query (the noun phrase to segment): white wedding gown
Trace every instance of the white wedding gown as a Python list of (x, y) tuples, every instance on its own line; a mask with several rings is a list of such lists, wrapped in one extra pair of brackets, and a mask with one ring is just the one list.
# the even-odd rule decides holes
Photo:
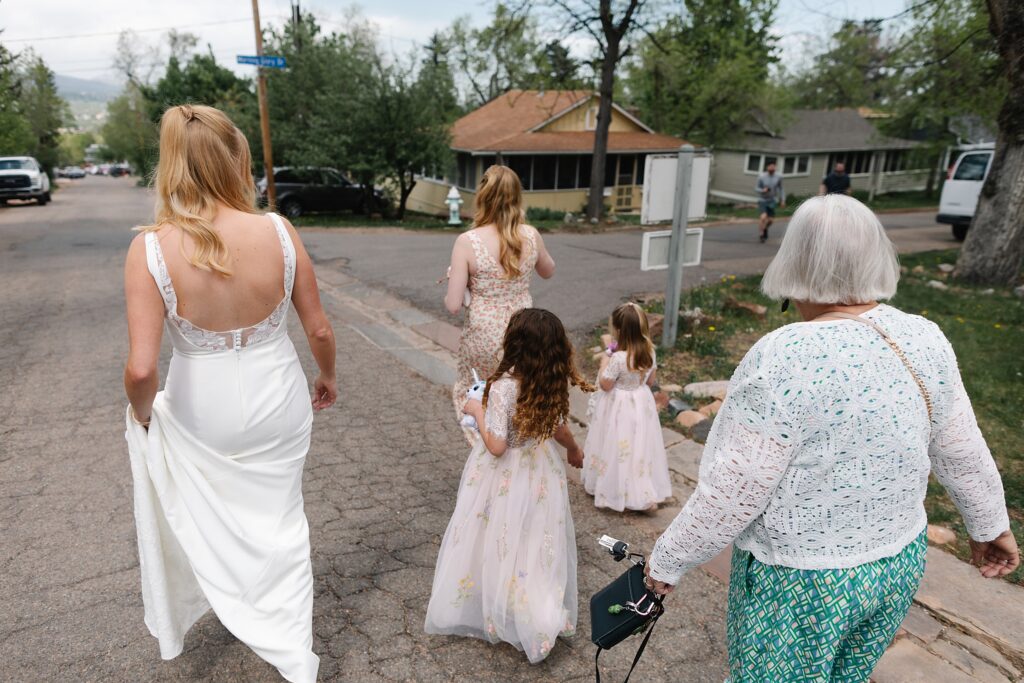
[(155, 232), (146, 233), (147, 263), (165, 301), (166, 326), (174, 347), (164, 390), (156, 395), (149, 432), (126, 418), (128, 441), (134, 483), (135, 509), (146, 625), (159, 642), (163, 659), (175, 658), (182, 650), (185, 633), (211, 606), (224, 626), (292, 682), (315, 682), (320, 659), (311, 651), (313, 586), (308, 529), (301, 489), (303, 467), (310, 440), (312, 412), (305, 378), (286, 326), (295, 271), (295, 248), (279, 216), (270, 214), (282, 245), (285, 265), (284, 298), (267, 319), (251, 328), (216, 333), (198, 328), (177, 315), (176, 297)]

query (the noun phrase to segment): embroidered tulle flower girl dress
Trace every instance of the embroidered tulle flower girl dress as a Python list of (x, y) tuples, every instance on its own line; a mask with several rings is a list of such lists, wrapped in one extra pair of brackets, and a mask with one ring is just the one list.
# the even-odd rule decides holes
[[(541, 392), (547, 397), (562, 393), (560, 414), (546, 422), (560, 424), (550, 439), (524, 438), (517, 431), (515, 417), (521, 381), (504, 373), (490, 385), (485, 412), (475, 400), (477, 422), (490, 436), (508, 445), (499, 456), (492, 455), (483, 437), (478, 437), (462, 473), (455, 509), (441, 543), (425, 624), (426, 633), (477, 637), (493, 643), (504, 641), (525, 652), (531, 664), (539, 662), (549, 654), (559, 636), (574, 634), (577, 616), (577, 558), (575, 533), (569, 504), (565, 466), (554, 441), (566, 446), (570, 464), (579, 468), (584, 457), (564, 422), (568, 409), (568, 381), (562, 378), (560, 387)], [(572, 368), (571, 347), (562, 330), (560, 343), (569, 349), (559, 368)], [(513, 315), (510, 329), (539, 310), (526, 309)], [(511, 351), (506, 334), (505, 355), (498, 372), (506, 371)], [(571, 381), (589, 388), (573, 371)], [(531, 342), (518, 347), (541, 348)]]
[[(589, 428), (584, 449), (586, 455), (582, 475), (584, 487), (594, 498), (595, 506), (617, 510), (648, 510), (673, 495), (658, 410), (648, 384), (656, 368), (656, 359), (647, 332), (646, 315), (633, 304), (626, 304), (613, 314), (613, 327), (619, 340), (619, 349), (612, 354), (598, 376), (603, 390), (593, 397)], [(650, 367), (630, 368), (629, 353), (641, 345), (648, 349), (644, 359), (649, 359)], [(637, 337), (624, 349), (624, 338)], [(629, 334), (634, 326), (636, 335)]]

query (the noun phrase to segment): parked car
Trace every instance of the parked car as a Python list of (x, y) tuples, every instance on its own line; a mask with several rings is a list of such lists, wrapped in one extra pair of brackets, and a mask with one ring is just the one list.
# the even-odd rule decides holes
[(126, 176), (130, 174), (130, 167), (125, 164), (116, 164), (111, 166), (110, 167), (108, 173), (111, 177), (117, 177)]
[(81, 168), (77, 166), (68, 166), (57, 169), (56, 175), (63, 178), (76, 179), (84, 178), (86, 176), (86, 172)]
[(936, 218), (937, 222), (951, 225), (955, 240), (964, 240), (973, 218), (982, 186), (989, 172), (994, 151), (994, 145), (984, 145), (962, 152), (948, 172), (948, 178), (943, 186), (940, 198), (939, 213)]
[[(307, 213), (341, 211), (367, 212), (383, 208), (386, 202), (383, 192), (375, 188), (369, 200), (363, 186), (350, 180), (336, 169), (317, 167), (276, 167), (274, 171), (275, 186), (278, 211), (292, 219)], [(267, 199), (267, 178), (261, 178), (257, 184), (260, 200), (265, 203)]]
[(50, 180), (36, 159), (26, 156), (12, 156), (8, 157), (0, 157), (0, 203), (5, 203), (10, 199), (34, 199), (42, 206), (50, 201)]

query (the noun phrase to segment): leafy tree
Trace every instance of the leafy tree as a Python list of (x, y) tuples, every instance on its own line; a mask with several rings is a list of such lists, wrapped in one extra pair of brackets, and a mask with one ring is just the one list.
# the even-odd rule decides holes
[(591, 85), (590, 80), (582, 74), (585, 65), (571, 55), (569, 49), (559, 40), (550, 40), (535, 54), (536, 76), (536, 87), (563, 90), (589, 89)]
[(875, 107), (889, 104), (893, 72), (890, 66), (898, 50), (890, 35), (886, 34), (884, 21), (879, 18), (861, 21), (846, 20), (832, 36), (830, 49), (814, 58), (812, 65), (790, 84), (798, 106), (817, 109), (866, 106)]
[[(983, 0), (947, 0), (912, 8), (902, 40), (903, 46), (894, 57), (896, 70), (891, 104), (892, 118), (883, 122), (882, 129), (890, 135), (923, 140), (929, 157), (937, 162), (947, 145), (958, 142), (953, 129), (959, 120), (969, 118), (994, 131), (999, 107), (1005, 96), (1007, 83), (1001, 76), (1003, 67), (996, 49), (996, 41), (988, 30), (988, 15)], [(932, 193), (937, 185), (937, 165), (933, 163), (926, 190)]]
[(459, 18), (441, 37), (448, 49), (449, 59), (461, 77), (466, 92), (465, 99), (473, 107), (479, 106), (512, 89), (529, 89), (542, 86), (537, 75), (538, 60), (545, 50), (538, 35), (536, 20), (524, 11), (513, 11), (509, 6), (499, 2), (495, 7), (491, 22), (483, 28), (471, 28), (468, 18)]
[(674, 17), (653, 30), (639, 45), (638, 54), (628, 69), (628, 96), (639, 109), (644, 120), (656, 129), (712, 145), (724, 142), (738, 133), (752, 109), (761, 109), (771, 113), (775, 107), (767, 104), (774, 94), (768, 79), (770, 65), (778, 61), (776, 39), (770, 31), (778, 0), (686, 0), (687, 18)]
[(22, 155), (28, 153), (34, 143), (31, 129), (21, 109), (22, 80), (18, 72), (16, 57), (4, 46), (0, 44), (0, 155)]
[[(284, 56), (288, 62), (288, 70), (269, 70), (266, 75), (275, 164), (300, 166), (329, 166), (355, 173), (360, 180), (372, 179), (373, 167), (358, 168), (353, 163), (351, 147), (354, 142), (351, 123), (358, 114), (360, 90), (369, 81), (373, 62), (376, 58), (375, 36), (367, 25), (356, 18), (346, 23), (350, 28), (345, 32), (324, 33), (314, 17), (306, 13), (298, 23), (291, 23), (279, 30), (269, 30), (264, 43), (267, 52)], [(257, 148), (259, 137), (249, 139)]]
[(415, 176), (425, 169), (446, 167), (451, 160), (449, 127), (452, 111), (444, 97), (437, 97), (438, 88), (442, 90), (450, 84), (450, 75), (438, 69), (421, 68), (417, 74), (411, 66), (400, 63), (386, 64), (379, 58), (358, 96), (359, 104), (353, 124), (353, 136), (360, 143), (353, 146), (353, 156), (363, 167), (375, 169), (376, 175), (397, 189), (398, 195), (397, 219), (404, 219), (407, 200), (416, 183)]
[(87, 131), (83, 132), (66, 132), (61, 137), (59, 145), (59, 165), (80, 165), (84, 163), (85, 159), (85, 152), (88, 147), (96, 142), (96, 138), (93, 133)]
[(58, 93), (53, 73), (41, 58), (31, 53), (26, 56), (21, 75), (20, 110), (28, 124), (33, 142), (28, 153), (39, 161), (48, 174), (52, 176), (59, 159), (60, 130), (72, 117), (68, 104)]
[(1008, 87), (998, 114), (999, 132), (991, 168), (982, 189), (972, 225), (958, 259), (956, 273), (968, 281), (996, 284), (1014, 283), (1019, 279), (1024, 258), (1024, 137), (1024, 4), (1016, 0), (986, 0), (989, 16), (989, 27), (1001, 59), (1003, 77)]
[(109, 160), (126, 161), (141, 175), (146, 176), (151, 171), (157, 150), (157, 129), (152, 120), (152, 106), (138, 86), (132, 83), (128, 83), (121, 95), (109, 102), (107, 108), (107, 119), (101, 130), (106, 156)]

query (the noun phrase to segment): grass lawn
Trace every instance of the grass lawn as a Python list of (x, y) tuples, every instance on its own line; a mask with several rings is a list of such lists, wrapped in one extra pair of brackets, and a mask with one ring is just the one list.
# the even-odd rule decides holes
[[(874, 211), (890, 211), (937, 208), (939, 197), (938, 192), (929, 197), (922, 191), (901, 192), (879, 195), (871, 202), (867, 202), (867, 191), (854, 191), (853, 196), (866, 204)], [(709, 218), (720, 219), (736, 218), (747, 219), (758, 219), (759, 211), (755, 205), (714, 204), (708, 204), (707, 211)], [(781, 217), (790, 216), (806, 197), (792, 197), (787, 200), (786, 208), (776, 208), (776, 216)]]
[[(926, 286), (927, 281), (946, 279), (936, 268), (938, 263), (955, 263), (956, 250), (901, 256), (901, 264), (908, 270), (901, 278), (898, 294), (891, 303), (902, 310), (924, 316), (938, 324), (953, 345), (980, 426), (1002, 474), (1012, 526), (1019, 542), (1024, 540), (1024, 454), (1021, 444), (1024, 428), (1024, 302), (1005, 287), (984, 295), (984, 288), (950, 282), (948, 291)], [(681, 329), (677, 347), (670, 352), (659, 348), (659, 384), (684, 384), (695, 381), (727, 379), (750, 346), (766, 332), (799, 319), (794, 309), (783, 315), (776, 304), (762, 297), (758, 290), (760, 276), (737, 278), (729, 275), (720, 282), (684, 293), (683, 309), (701, 308), (708, 318), (691, 329)], [(929, 487), (926, 505), (930, 521), (955, 529), (958, 540), (953, 550), (963, 559), (969, 558), (966, 532), (956, 508), (934, 478)], [(759, 303), (769, 307), (764, 321), (743, 310), (726, 306), (730, 297), (741, 302)], [(1024, 569), (1018, 569), (1009, 579), (1024, 586)], [(660, 301), (647, 307), (654, 312), (663, 312)]]

